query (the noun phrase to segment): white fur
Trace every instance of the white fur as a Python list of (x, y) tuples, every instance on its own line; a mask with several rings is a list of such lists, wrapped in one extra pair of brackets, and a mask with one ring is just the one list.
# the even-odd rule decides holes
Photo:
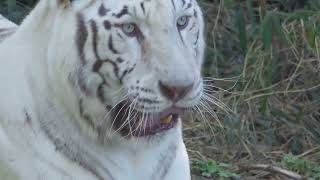
[(7, 20), (2, 16), (0, 14), (0, 42), (2, 42), (5, 38), (9, 36), (14, 32), (17, 27), (15, 24)]
[[(88, 62), (88, 67), (80, 67), (79, 58), (76, 51), (75, 40), (77, 24), (75, 15), (81, 11), (87, 23), (91, 18), (95, 18), (99, 3), (104, 2), (107, 8), (120, 10), (124, 4), (139, 4), (142, 0), (77, 0), (72, 4), (65, 0), (41, 0), (17, 31), (0, 45), (0, 174), (1, 180), (38, 180), (42, 179), (51, 180), (81, 180), (110, 179), (110, 172), (115, 180), (148, 180), (152, 179), (167, 180), (190, 180), (190, 174), (188, 157), (181, 133), (181, 120), (175, 128), (149, 138), (124, 138), (112, 130), (100, 141), (96, 130), (85, 123), (79, 113), (78, 103), (80, 98), (84, 99), (85, 110), (97, 125), (105, 125), (107, 130), (111, 129), (111, 120), (104, 124), (100, 120), (106, 113), (105, 106), (95, 96), (95, 90), (100, 81), (99, 77), (90, 71), (93, 62)], [(137, 64), (131, 75), (125, 77), (121, 86), (113, 74), (109, 80), (113, 88), (105, 88), (105, 95), (109, 105), (114, 106), (126, 94), (131, 95), (138, 92), (129, 88), (139, 80), (142, 87), (148, 87), (157, 93), (152, 98), (140, 91), (140, 97), (156, 99), (162, 103), (155, 108), (160, 111), (172, 105), (170, 101), (161, 96), (156, 84), (159, 80), (179, 85), (201, 80), (200, 74), (204, 47), (202, 14), (198, 14), (199, 18), (197, 23), (200, 33), (199, 43), (194, 48), (192, 44), (194, 37), (186, 32), (181, 33), (186, 45), (181, 44), (178, 34), (173, 31), (176, 26), (169, 25), (184, 12), (173, 14), (171, 0), (151, 0), (145, 8), (149, 14), (148, 20), (144, 21), (141, 12), (137, 12), (138, 16), (134, 21), (139, 23), (140, 27), (147, 39), (147, 44), (143, 44), (149, 51), (141, 57), (140, 48), (134, 40), (128, 38), (125, 44), (121, 39), (114, 38), (116, 48), (123, 52), (123, 58), (131, 58), (127, 64), (119, 66), (120, 72), (132, 65)], [(92, 94), (87, 96), (78, 88), (71, 85), (70, 79), (75, 81), (76, 74), (81, 69), (84, 73), (86, 86)], [(177, 106), (191, 106), (197, 102), (189, 99), (203, 89), (200, 85), (192, 91), (187, 97), (179, 102)], [(102, 56), (113, 57), (106, 49), (102, 49), (108, 45), (101, 43), (98, 48)], [(85, 46), (86, 58), (93, 61), (93, 55), (90, 50), (90, 39)], [(170, 162), (168, 170), (158, 164), (160, 160), (166, 161)], [(111, 66), (103, 66), (100, 71), (112, 74)], [(106, 38), (107, 34), (100, 33), (102, 27), (98, 26), (100, 40)], [(177, 10), (182, 1), (175, 0)], [(201, 13), (196, 3), (192, 1), (198, 13)], [(164, 177), (159, 176), (163, 171), (167, 172)], [(170, 153), (174, 155), (170, 161)], [(122, 87), (123, 91), (117, 92)]]

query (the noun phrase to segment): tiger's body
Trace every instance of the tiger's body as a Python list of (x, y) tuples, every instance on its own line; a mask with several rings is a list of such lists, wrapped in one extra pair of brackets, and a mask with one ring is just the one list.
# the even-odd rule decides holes
[[(14, 34), (6, 34), (6, 40), (0, 44), (0, 172), (1, 180), (38, 180), (42, 179), (51, 180), (190, 180), (190, 174), (188, 156), (182, 138), (180, 112), (195, 105), (202, 93), (201, 68), (204, 45), (202, 14), (195, 0), (134, 0), (130, 1), (124, 0), (41, 0), (39, 3)], [(188, 15), (178, 20), (178, 29), (176, 33), (171, 23), (175, 24), (175, 19), (184, 14)], [(188, 19), (190, 25), (183, 26)]]

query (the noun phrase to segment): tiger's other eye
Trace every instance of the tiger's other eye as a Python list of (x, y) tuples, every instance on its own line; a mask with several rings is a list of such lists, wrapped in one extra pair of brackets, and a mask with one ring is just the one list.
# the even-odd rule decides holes
[(127, 35), (131, 37), (136, 36), (137, 36), (138, 31), (138, 27), (133, 23), (129, 23), (127, 24), (123, 24), (122, 27), (123, 32)]
[(188, 26), (190, 17), (188, 16), (184, 16), (180, 17), (177, 21), (177, 26), (179, 30), (183, 30), (184, 29)]

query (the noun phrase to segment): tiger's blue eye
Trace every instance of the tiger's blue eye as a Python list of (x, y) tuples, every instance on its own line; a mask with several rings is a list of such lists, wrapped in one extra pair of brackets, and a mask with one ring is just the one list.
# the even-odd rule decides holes
[(136, 36), (138, 32), (138, 27), (133, 23), (129, 23), (127, 24), (123, 24), (122, 27), (123, 32), (127, 35), (133, 37), (131, 36)]
[(177, 26), (179, 30), (183, 30), (184, 29), (188, 26), (190, 17), (188, 16), (184, 16), (180, 17), (177, 21)]

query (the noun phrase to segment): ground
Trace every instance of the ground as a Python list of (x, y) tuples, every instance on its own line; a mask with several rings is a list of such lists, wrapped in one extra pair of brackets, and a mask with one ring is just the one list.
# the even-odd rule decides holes
[[(320, 179), (320, 110), (319, 106), (320, 84), (320, 1), (316, 0), (301, 1), (297, 0), (284, 1), (274, 0), (248, 0), (244, 1), (226, 0), (216, 1), (200, 0), (206, 17), (207, 33), (207, 52), (204, 75), (210, 77), (204, 79), (208, 83), (206, 87), (207, 99), (203, 101), (201, 111), (185, 124), (185, 139), (191, 158), (194, 174), (219, 179), (301, 179), (305, 178)], [(213, 96), (217, 98), (213, 100), (207, 98)]]

